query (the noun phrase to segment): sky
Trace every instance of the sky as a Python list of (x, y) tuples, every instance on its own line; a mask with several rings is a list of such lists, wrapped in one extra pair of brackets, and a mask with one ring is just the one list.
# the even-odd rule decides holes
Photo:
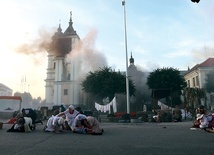
[[(94, 35), (94, 42), (93, 49), (103, 55), (107, 62), (108, 67), (117, 70), (126, 71), (125, 29), (124, 18), (126, 16), (127, 51), (128, 57), (133, 56), (135, 65), (141, 69), (147, 71), (152, 71), (158, 68), (171, 67), (181, 70), (188, 70), (186, 69), (204, 61), (209, 57), (213, 57), (214, 39), (214, 0), (202, 0), (198, 3), (194, 3), (189, 0), (126, 0), (125, 11), (126, 13), (124, 17), (124, 8), (122, 5), (122, 0), (28, 0), (8, 0), (0, 2), (0, 17), (1, 21), (0, 28), (0, 69), (1, 71), (0, 82), (13, 90), (13, 92), (30, 92), (34, 98), (40, 97), (45, 98), (45, 83), (47, 64), (47, 52), (38, 48), (38, 42), (50, 39), (52, 35), (56, 32), (60, 23), (63, 32), (67, 29), (70, 16), (70, 12), (72, 12), (73, 27), (81, 39), (87, 38), (92, 31)], [(20, 52), (20, 47), (25, 46), (33, 50), (30, 53)]]

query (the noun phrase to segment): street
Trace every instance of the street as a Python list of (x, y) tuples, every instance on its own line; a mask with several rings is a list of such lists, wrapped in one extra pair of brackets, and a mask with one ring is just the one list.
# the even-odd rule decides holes
[(13, 125), (9, 124), (4, 124), (2, 129), (0, 129), (1, 142), (1, 150), (0, 154), (5, 155), (81, 155), (92, 154), (101, 155), (131, 155), (129, 154), (138, 155), (192, 155), (190, 154), (199, 155), (203, 154), (206, 155), (211, 155), (214, 151), (214, 134), (199, 130), (189, 130), (193, 123), (190, 121), (188, 122), (180, 122), (176, 123), (172, 122), (168, 123), (127, 123), (101, 123), (100, 125), (104, 130), (104, 135), (89, 135), (73, 133), (70, 131), (63, 131), (61, 134), (47, 133), (42, 130), (45, 125), (37, 124), (36, 130), (30, 133), (14, 133), (5, 132)]

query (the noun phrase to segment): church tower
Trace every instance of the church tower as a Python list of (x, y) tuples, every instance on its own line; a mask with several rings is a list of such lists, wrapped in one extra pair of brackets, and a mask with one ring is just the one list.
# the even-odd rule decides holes
[(132, 51), (131, 53), (131, 58), (129, 60), (130, 64), (131, 65), (129, 66), (134, 65), (134, 58), (132, 56)]
[(79, 88), (77, 80), (78, 76), (78, 65), (77, 63), (73, 61), (67, 62), (65, 61), (67, 54), (71, 53), (74, 46), (80, 39), (73, 27), (72, 16), (70, 12), (70, 17), (69, 24), (67, 28), (63, 34), (60, 23), (56, 33), (52, 36), (52, 41), (50, 45), (50, 50), (46, 52), (48, 52), (48, 58), (47, 77), (45, 80), (46, 85), (45, 86), (46, 92), (45, 97), (46, 95), (46, 104), (50, 109), (51, 107), (56, 105), (60, 105), (63, 103), (66, 105), (74, 104), (78, 104), (79, 100)]

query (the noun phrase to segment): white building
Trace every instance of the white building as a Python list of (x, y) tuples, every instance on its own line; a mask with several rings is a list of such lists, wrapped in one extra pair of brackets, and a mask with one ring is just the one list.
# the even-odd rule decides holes
[[(193, 68), (189, 69), (187, 73), (185, 75), (184, 73), (184, 78), (187, 83), (187, 86), (191, 88), (204, 88), (204, 85), (206, 81), (205, 82), (206, 77), (206, 73), (207, 75), (210, 71), (214, 70), (214, 58), (208, 58), (208, 59), (201, 63), (194, 66)], [(208, 105), (212, 107), (212, 99), (210, 98), (212, 98), (208, 93), (207, 95), (208, 99), (207, 101)]]
[(68, 28), (67, 28), (63, 34), (60, 23), (58, 28), (57, 31), (53, 36), (50, 50), (46, 52), (48, 52), (48, 58), (47, 77), (45, 80), (46, 85), (45, 86), (46, 91), (45, 95), (46, 99), (46, 103), (49, 108), (52, 108), (52, 106), (64, 104), (67, 105), (73, 104), (74, 105), (78, 104), (80, 101), (80, 97), (81, 91), (80, 86), (78, 83), (78, 63), (74, 61), (67, 62), (66, 59), (67, 54), (71, 53), (76, 43), (80, 41), (80, 39), (76, 32), (73, 28), (73, 24), (71, 14), (70, 15), (70, 19)]
[(14, 91), (5, 85), (1, 83), (0, 84), (0, 96), (12, 96), (13, 92)]

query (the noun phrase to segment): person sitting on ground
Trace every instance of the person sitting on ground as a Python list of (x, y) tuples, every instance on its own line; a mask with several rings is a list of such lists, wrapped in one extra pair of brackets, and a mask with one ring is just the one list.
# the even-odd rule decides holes
[(153, 117), (153, 121), (156, 122), (161, 122), (161, 115), (160, 111), (156, 112), (154, 109), (154, 113), (155, 115)]
[(47, 132), (54, 132), (58, 134), (59, 133), (61, 132), (64, 127), (64, 118), (51, 115), (53, 116), (49, 118), (47, 124), (46, 126), (45, 124), (44, 131)]
[(173, 118), (175, 122), (181, 122), (182, 120), (182, 112), (177, 105), (173, 111)]
[(77, 110), (76, 111), (73, 105), (71, 105), (67, 108), (69, 109), (67, 109), (63, 112), (62, 112), (55, 116), (60, 117), (65, 117), (66, 118), (65, 123), (65, 129), (70, 130), (71, 130), (74, 119), (79, 113)]
[[(211, 125), (211, 123), (213, 119), (212, 113), (211, 115), (208, 111), (207, 111), (203, 105), (200, 106), (200, 107), (196, 109), (196, 121), (195, 119), (193, 127), (199, 128), (203, 128), (204, 129), (205, 127), (202, 126), (206, 126), (207, 129), (207, 125), (209, 127), (214, 125)], [(200, 126), (201, 124), (201, 127)]]
[(214, 115), (212, 115), (212, 120), (209, 122), (208, 127), (209, 128), (206, 128), (207, 133), (208, 132), (210, 132), (214, 133)]
[(209, 123), (208, 119), (207, 118), (204, 114), (197, 114), (197, 117), (195, 121), (194, 120), (194, 124), (193, 127), (202, 129), (206, 129), (208, 127)]

